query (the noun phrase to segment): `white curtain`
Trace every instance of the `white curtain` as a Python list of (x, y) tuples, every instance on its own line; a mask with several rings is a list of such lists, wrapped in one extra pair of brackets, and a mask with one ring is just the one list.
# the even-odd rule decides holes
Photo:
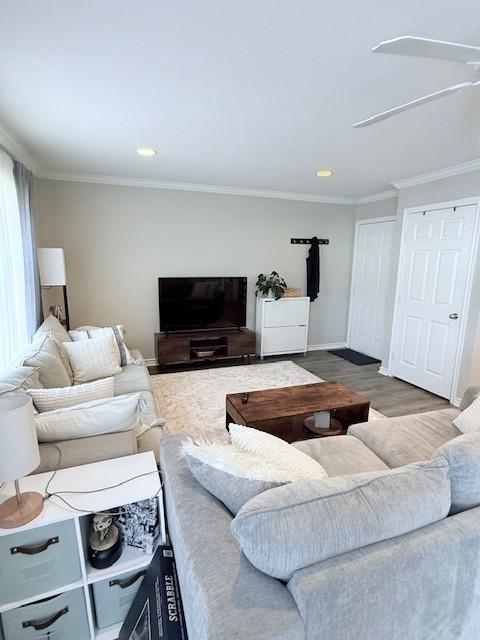
[(20, 214), (13, 168), (13, 160), (4, 152), (0, 149), (0, 372), (7, 367), (28, 342), (24, 261)]
[(20, 161), (14, 161), (14, 167), (13, 171), (16, 186), (23, 246), (25, 278), (26, 307), (27, 319), (28, 339), (32, 338), (42, 321), (40, 286), (36, 241), (33, 191), (34, 181), (33, 175)]

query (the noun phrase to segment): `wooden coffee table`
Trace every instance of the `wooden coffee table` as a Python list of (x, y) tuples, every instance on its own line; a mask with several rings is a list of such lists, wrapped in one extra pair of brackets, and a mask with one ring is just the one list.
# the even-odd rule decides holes
[[(227, 429), (230, 422), (244, 425), (268, 432), (290, 442), (318, 437), (337, 435), (344, 435), (351, 424), (368, 421), (370, 403), (368, 399), (335, 382), (323, 382), (310, 384), (249, 392), (247, 403), (242, 402), (243, 393), (230, 394), (226, 396), (226, 421)], [(304, 424), (305, 419), (320, 411), (330, 411), (330, 428), (322, 429), (320, 433), (311, 432)]]

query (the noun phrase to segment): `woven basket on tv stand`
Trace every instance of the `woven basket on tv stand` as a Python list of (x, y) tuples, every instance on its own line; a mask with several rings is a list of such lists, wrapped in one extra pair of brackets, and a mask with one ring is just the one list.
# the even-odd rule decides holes
[(301, 289), (297, 288), (290, 287), (286, 289), (285, 290), (283, 296), (288, 298), (301, 297), (302, 295)]

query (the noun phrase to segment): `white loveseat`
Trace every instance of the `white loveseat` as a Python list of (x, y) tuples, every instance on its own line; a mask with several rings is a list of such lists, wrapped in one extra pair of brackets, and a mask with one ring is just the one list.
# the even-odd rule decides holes
[[(148, 370), (140, 352), (133, 350), (129, 350), (135, 362), (123, 366), (121, 372), (114, 376), (114, 396), (134, 394), (140, 394), (142, 400), (140, 414), (142, 424), (149, 427), (142, 435), (136, 437), (134, 429), (80, 438), (40, 443), (41, 464), (33, 473), (38, 473), (63, 468), (129, 455), (145, 451), (153, 450), (157, 458), (159, 454), (159, 442), (162, 435), (162, 422), (158, 416)], [(39, 328), (28, 348), (16, 358), (12, 366), (0, 375), (0, 394), (25, 394), (28, 388), (62, 386), (59, 382), (64, 380), (66, 387), (71, 378), (60, 353), (48, 346), (43, 339), (47, 335), (57, 344), (64, 330), (55, 318), (51, 315)]]

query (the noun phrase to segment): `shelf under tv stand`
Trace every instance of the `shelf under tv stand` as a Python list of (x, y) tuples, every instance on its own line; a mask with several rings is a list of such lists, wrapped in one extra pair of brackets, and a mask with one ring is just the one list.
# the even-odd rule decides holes
[(231, 329), (207, 330), (187, 331), (189, 332), (158, 333), (154, 334), (155, 346), (155, 353), (157, 361), (162, 370), (168, 365), (193, 364), (199, 362), (212, 362), (238, 358), (246, 360), (250, 363), (251, 357), (255, 355), (255, 333), (247, 328), (233, 328)]

